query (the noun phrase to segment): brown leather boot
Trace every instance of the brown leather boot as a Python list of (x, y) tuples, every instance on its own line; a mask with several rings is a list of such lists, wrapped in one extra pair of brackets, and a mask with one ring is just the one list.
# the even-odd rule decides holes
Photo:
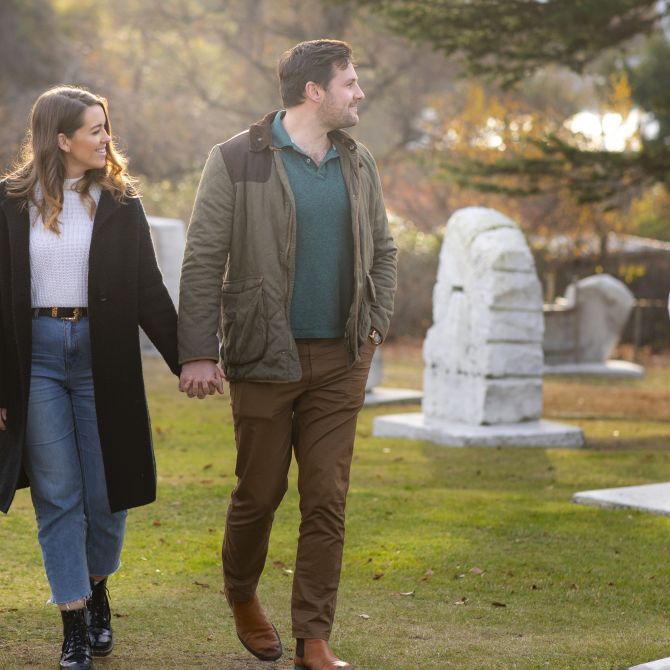
[(239, 639), (245, 648), (258, 659), (264, 661), (273, 661), (279, 659), (283, 652), (282, 643), (275, 628), (268, 619), (256, 595), (246, 602), (232, 602), (231, 607), (235, 621), (236, 630)]
[(294, 659), (295, 670), (353, 670), (353, 667), (348, 663), (337, 658), (333, 653), (325, 640), (317, 639), (296, 639), (296, 653)]

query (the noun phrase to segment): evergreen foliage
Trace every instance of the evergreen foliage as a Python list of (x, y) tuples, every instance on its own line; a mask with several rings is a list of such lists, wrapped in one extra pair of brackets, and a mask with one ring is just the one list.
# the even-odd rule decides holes
[(462, 55), (469, 75), (493, 75), (502, 85), (511, 85), (548, 64), (560, 64), (581, 73), (585, 66), (606, 49), (620, 45), (634, 36), (652, 33), (668, 9), (656, 0), (378, 0), (361, 0), (360, 4), (365, 4), (383, 16), (392, 30), (411, 39), (429, 43), (447, 56)]
[(505, 88), (515, 86), (537, 71), (550, 65), (560, 65), (580, 74), (607, 50), (624, 48), (635, 37), (653, 35), (634, 58), (618, 58), (611, 63), (615, 72), (624, 73), (630, 81), (632, 101), (656, 123), (655, 133), (641, 138), (639, 148), (622, 152), (595, 150), (563, 132), (550, 133), (541, 138), (527, 137), (500, 159), (490, 161), (456, 158), (451, 160), (445, 152), (438, 158), (442, 174), (462, 185), (482, 191), (520, 195), (535, 195), (550, 187), (565, 188), (580, 203), (601, 202), (607, 210), (628, 205), (630, 192), (656, 182), (670, 187), (670, 47), (662, 29), (663, 19), (670, 16), (669, 2), (654, 0), (486, 0), (361, 0), (374, 12), (382, 16), (391, 30), (419, 42), (429, 43), (437, 50), (462, 62), (464, 75), (488, 76)]

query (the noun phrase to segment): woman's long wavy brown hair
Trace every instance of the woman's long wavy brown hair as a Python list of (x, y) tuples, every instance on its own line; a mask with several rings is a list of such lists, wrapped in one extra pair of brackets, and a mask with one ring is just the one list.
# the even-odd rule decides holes
[[(88, 107), (99, 105), (105, 113), (105, 131), (113, 138), (106, 99), (83, 88), (72, 86), (56, 86), (42, 93), (32, 107), (29, 127), (16, 164), (6, 176), (6, 193), (10, 196), (22, 199), (26, 207), (31, 201), (36, 207), (46, 228), (59, 235), (60, 231), (58, 219), (63, 207), (63, 188), (66, 171), (65, 153), (58, 146), (58, 135), (62, 133), (71, 138), (83, 124), (84, 113)], [(96, 204), (90, 193), (90, 187), (95, 184), (108, 191), (117, 201), (136, 196), (135, 179), (127, 173), (127, 160), (111, 139), (107, 146), (106, 164), (104, 168), (88, 170), (77, 184), (77, 189), (84, 201), (88, 204), (91, 216), (95, 213)]]

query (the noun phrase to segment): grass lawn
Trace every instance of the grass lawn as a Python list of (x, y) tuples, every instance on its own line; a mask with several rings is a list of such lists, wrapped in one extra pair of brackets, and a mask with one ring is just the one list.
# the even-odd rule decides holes
[[(361, 412), (348, 507), (347, 545), (332, 647), (358, 670), (429, 669), (613, 670), (670, 655), (670, 517), (574, 505), (570, 500), (576, 490), (670, 481), (670, 363), (651, 365), (644, 381), (548, 380), (545, 384), (545, 417), (579, 425), (586, 431), (587, 447), (581, 450), (443, 448), (425, 442), (372, 438), (371, 430), (374, 413), (408, 411), (406, 407)], [(295, 479), (277, 516), (260, 594), (285, 642), (285, 658), (276, 663), (258, 663), (239, 645), (221, 589), (220, 546), (228, 497), (234, 482), (234, 448), (227, 395), (198, 402), (178, 395), (174, 379), (156, 360), (147, 361), (145, 368), (154, 429), (159, 482), (158, 502), (131, 512), (123, 568), (110, 582), (117, 646), (111, 658), (95, 660), (96, 667), (117, 670), (133, 668), (292, 668), (289, 603), (298, 519)], [(44, 604), (48, 597), (28, 494), (21, 490), (9, 515), (0, 519), (0, 668), (56, 668), (60, 639), (58, 613)], [(388, 386), (417, 386), (421, 378), (421, 358), (417, 347), (395, 345), (386, 348), (385, 371)]]

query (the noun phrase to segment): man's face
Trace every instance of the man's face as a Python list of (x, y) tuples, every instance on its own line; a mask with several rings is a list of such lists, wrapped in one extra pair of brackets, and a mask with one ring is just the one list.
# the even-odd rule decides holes
[(357, 103), (365, 97), (363, 92), (358, 83), (358, 79), (353, 65), (349, 63), (345, 70), (335, 66), (335, 74), (325, 91), (325, 96), (318, 111), (321, 122), (330, 130), (346, 128), (356, 125), (359, 121)]

